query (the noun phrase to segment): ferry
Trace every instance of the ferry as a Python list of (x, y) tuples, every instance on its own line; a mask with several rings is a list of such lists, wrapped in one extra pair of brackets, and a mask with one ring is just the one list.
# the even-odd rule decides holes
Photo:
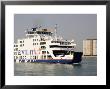
[(59, 36), (57, 33), (57, 25), (55, 25), (54, 29), (48, 28), (42, 28), (41, 26), (33, 28), (29, 30), (26, 30), (25, 33), (26, 34), (24, 38), (20, 39), (19, 40), (18, 38), (16, 43), (14, 43), (14, 61), (19, 63), (22, 62), (33, 62), (42, 63), (40, 62), (45, 63), (56, 63), (67, 64), (80, 63), (82, 59), (82, 52), (75, 52), (74, 49), (76, 45), (77, 44), (75, 44), (73, 39), (71, 40), (66, 40), (62, 38), (64, 37)]

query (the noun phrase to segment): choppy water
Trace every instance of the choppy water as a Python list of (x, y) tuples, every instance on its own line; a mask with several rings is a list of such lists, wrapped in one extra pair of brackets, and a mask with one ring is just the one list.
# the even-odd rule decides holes
[(96, 76), (97, 74), (97, 58), (95, 57), (86, 57), (88, 58), (83, 58), (81, 64), (73, 64), (75, 65), (71, 64), (56, 64), (40, 63), (15, 63), (14, 66), (14, 75), (17, 76)]

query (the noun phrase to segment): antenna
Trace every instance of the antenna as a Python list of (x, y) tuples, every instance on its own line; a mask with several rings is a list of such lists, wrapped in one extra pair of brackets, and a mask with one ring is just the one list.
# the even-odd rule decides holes
[(57, 24), (55, 24), (55, 39), (57, 42)]
[(40, 24), (39, 28), (43, 27), (41, 26)]
[(25, 30), (26, 38), (28, 35), (28, 29)]
[(28, 31), (28, 29), (26, 29), (25, 32), (26, 34)]

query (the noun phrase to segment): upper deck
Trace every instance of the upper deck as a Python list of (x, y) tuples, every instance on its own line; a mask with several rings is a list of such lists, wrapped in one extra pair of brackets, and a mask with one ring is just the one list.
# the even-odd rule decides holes
[(39, 34), (40, 35), (48, 35), (52, 36), (53, 32), (52, 29), (43, 29), (45, 28), (42, 29), (32, 28), (31, 31), (27, 31), (26, 34), (31, 35)]

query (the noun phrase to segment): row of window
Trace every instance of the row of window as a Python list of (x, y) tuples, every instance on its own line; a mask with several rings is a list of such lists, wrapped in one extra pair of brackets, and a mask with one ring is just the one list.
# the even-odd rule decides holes
[(38, 31), (37, 34), (43, 34), (44, 36), (44, 34), (48, 35), (52, 35), (52, 33), (50, 32), (44, 32)]
[(15, 48), (14, 51), (18, 51), (18, 48)]
[(17, 52), (14, 52), (14, 55), (17, 55)]
[(68, 45), (72, 43), (68, 42), (65, 42), (57, 41), (51, 41), (51, 43), (59, 43), (64, 45)]
[(33, 45), (38, 45), (38, 43), (33, 43)]
[(41, 38), (41, 41), (45, 41), (45, 39), (43, 38)]
[[(24, 45), (25, 44), (20, 44), (20, 47), (23, 47)], [(38, 43), (33, 43), (33, 45), (38, 45)]]
[(24, 59), (25, 58), (26, 60), (26, 56), (20, 56), (20, 59)]
[(20, 44), (20, 47), (24, 46), (24, 44)]
[(42, 59), (52, 59), (51, 55), (47, 55), (47, 58), (46, 57), (46, 55), (42, 55), (41, 57)]
[(50, 45), (50, 48), (74, 48), (74, 46), (60, 46), (54, 45)]
[[(30, 56), (30, 59), (38, 59), (38, 56)], [(20, 59), (26, 59), (26, 56), (19, 56), (19, 60)], [(47, 59), (49, 59), (53, 57), (51, 55), (47, 55)], [(46, 55), (44, 55), (40, 56), (44, 59), (46, 59)], [(17, 59), (18, 57), (18, 56), (14, 56), (14, 59)]]
[(38, 41), (38, 39), (33, 39), (33, 41), (37, 41), (36, 40)]
[[(42, 45), (46, 44), (46, 42), (41, 42), (40, 45)], [(23, 47), (24, 45), (25, 44), (20, 44), (20, 47)], [(33, 43), (33, 45), (38, 45), (38, 43)], [(18, 46), (19, 45), (16, 46), (17, 48)], [(16, 50), (15, 50), (13, 51), (18, 51)], [(15, 45), (13, 46), (15, 47)]]
[(18, 59), (18, 56), (14, 56), (14, 59)]
[(20, 41), (20, 43), (24, 43), (24, 39), (23, 41)]
[[(30, 56), (30, 59), (38, 59), (38, 56)], [(26, 56), (21, 56), (18, 58), (22, 59), (26, 59)]]
[[(42, 45), (46, 44), (46, 42), (40, 42), (40, 45)], [(33, 45), (38, 45), (38, 43), (33, 43)]]
[(14, 45), (14, 47), (18, 47), (18, 45)]
[(41, 49), (46, 49), (46, 47), (45, 46), (41, 46)]
[(40, 45), (42, 45), (46, 44), (46, 42), (40, 42)]
[(42, 51), (42, 54), (46, 54), (46, 52), (47, 52), (48, 55), (49, 53), (50, 52), (46, 51)]

